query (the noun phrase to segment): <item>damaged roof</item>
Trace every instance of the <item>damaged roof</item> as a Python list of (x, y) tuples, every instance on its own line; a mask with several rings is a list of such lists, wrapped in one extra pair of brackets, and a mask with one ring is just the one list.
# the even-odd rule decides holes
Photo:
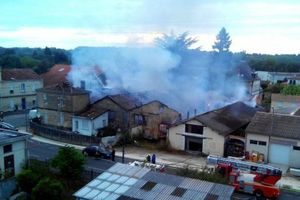
[(85, 111), (77, 115), (78, 116), (88, 118), (92, 120), (96, 118), (109, 111), (109, 109), (103, 108), (98, 108), (97, 106), (97, 108), (92, 105), (91, 106), (91, 107)]
[(257, 112), (251, 121), (246, 130), (246, 133), (250, 133), (262, 135), (273, 136), (288, 138), (293, 139), (300, 139), (300, 116), (289, 115), (279, 114), (275, 114), (263, 112)]
[(44, 80), (44, 87), (51, 86), (64, 83), (64, 82), (68, 82), (67, 77), (68, 74), (71, 70), (71, 65), (60, 64), (56, 64), (47, 72), (41, 75)]
[(185, 120), (181, 123), (177, 123), (176, 125), (180, 124), (185, 123), (192, 120), (196, 120), (209, 127), (220, 134), (225, 136), (247, 125), (255, 114), (257, 110), (257, 109), (247, 105), (245, 103), (241, 102), (238, 102), (231, 104), (219, 109), (218, 109), (201, 114), (189, 119)]
[(63, 83), (61, 84), (57, 84), (53, 86), (50, 86), (42, 88), (35, 90), (38, 92), (56, 93), (62, 94), (60, 93), (76, 95), (81, 94), (89, 94), (90, 92), (86, 90), (80, 88), (76, 88), (72, 87), (69, 83)]
[(131, 110), (143, 104), (135, 97), (129, 94), (117, 94), (115, 95), (108, 95), (94, 102), (94, 104), (95, 104), (103, 100), (104, 99), (109, 99), (113, 102), (119, 106), (123, 109), (127, 111)]
[(19, 80), (38, 80), (42, 78), (31, 69), (2, 69), (2, 80), (6, 81)]

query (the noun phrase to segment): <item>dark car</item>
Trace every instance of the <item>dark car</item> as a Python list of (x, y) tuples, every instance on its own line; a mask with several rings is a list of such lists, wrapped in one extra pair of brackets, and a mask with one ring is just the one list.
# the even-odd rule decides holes
[(98, 157), (96, 158), (101, 158), (110, 159), (112, 155), (112, 152), (107, 149), (106, 148), (101, 146), (100, 146), (93, 145), (89, 146), (83, 149), (82, 152), (84, 155)]
[(0, 122), (0, 129), (5, 129), (10, 130), (17, 131), (19, 130), (12, 125), (5, 122)]

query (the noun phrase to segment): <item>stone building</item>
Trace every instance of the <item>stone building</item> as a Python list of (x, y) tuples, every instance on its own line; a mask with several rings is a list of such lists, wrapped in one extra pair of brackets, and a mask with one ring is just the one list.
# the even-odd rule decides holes
[(52, 86), (39, 89), (37, 91), (38, 112), (42, 118), (42, 123), (44, 124), (71, 129), (72, 127), (72, 116), (85, 110), (89, 103), (89, 92), (85, 90), (78, 88), (74, 88), (67, 83), (62, 83), (64, 84), (59, 84), (55, 86)]
[(43, 82), (41, 78), (31, 69), (4, 69), (0, 68), (0, 111), (4, 111), (4, 112), (8, 111), (23, 110), (32, 108), (36, 106), (36, 89), (43, 87)]
[(129, 121), (131, 130), (131, 134), (136, 135), (138, 134), (148, 139), (154, 139), (156, 140), (161, 139), (165, 139), (167, 134), (167, 129), (170, 125), (175, 123), (176, 121), (180, 120), (180, 113), (164, 104), (158, 101), (152, 101), (148, 103), (133, 109), (130, 112), (130, 119)]

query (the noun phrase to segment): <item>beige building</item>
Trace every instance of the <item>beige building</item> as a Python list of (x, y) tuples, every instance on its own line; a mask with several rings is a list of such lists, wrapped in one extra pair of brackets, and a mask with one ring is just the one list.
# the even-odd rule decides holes
[(167, 134), (167, 129), (170, 125), (175, 123), (175, 122), (180, 120), (180, 113), (164, 104), (158, 101), (152, 101), (148, 103), (140, 106), (131, 110), (130, 115), (129, 122), (131, 130), (131, 133), (135, 135), (139, 134), (148, 139), (154, 139), (156, 140), (161, 139), (165, 139)]
[(68, 83), (64, 83), (59, 85), (38, 89), (37, 92), (38, 111), (42, 119), (42, 123), (53, 126), (66, 128), (71, 130), (72, 126), (72, 116), (85, 110), (89, 104), (89, 92), (85, 90), (78, 88), (72, 88)]
[(27, 159), (26, 144), (26, 140), (31, 136), (27, 134), (23, 134), (15, 131), (3, 130), (1, 130), (0, 133), (0, 180), (6, 176), (13, 176), (21, 172), (22, 170), (23, 165)]
[(246, 130), (246, 150), (251, 154), (253, 153), (262, 154), (265, 159), (264, 161), (266, 162), (284, 165), (296, 168), (300, 168), (300, 116), (296, 116), (280, 114), (276, 114), (260, 112), (257, 112), (251, 121)]
[(212, 154), (222, 156), (234, 156), (239, 157), (244, 155), (244, 149), (245, 143), (244, 130), (257, 110), (241, 102), (237, 102), (217, 110), (214, 110), (194, 117), (178, 123), (169, 128), (168, 133), (168, 140), (171, 147), (175, 149), (187, 151), (198, 152), (205, 154)]
[(31, 108), (36, 107), (36, 89), (43, 87), (43, 81), (33, 70), (29, 69), (4, 69), (0, 68), (0, 110), (5, 112), (10, 111), (30, 109)]

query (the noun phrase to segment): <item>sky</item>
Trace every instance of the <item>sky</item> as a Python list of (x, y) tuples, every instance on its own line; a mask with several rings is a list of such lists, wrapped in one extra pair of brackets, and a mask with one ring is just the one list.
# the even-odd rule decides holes
[(187, 31), (191, 36), (197, 37), (198, 42), (195, 46), (200, 46), (204, 50), (210, 50), (220, 29), (224, 26), (232, 38), (231, 51), (236, 52), (245, 51), (249, 53), (288, 54), (300, 54), (300, 0), (264, 1), (252, 0), (247, 1), (239, 0), (232, 1), (224, 0), (143, 0), (38, 0), (1, 0), (0, 7), (1, 12), (0, 23), (0, 47), (52, 47), (72, 49), (78, 46), (154, 46), (154, 39), (165, 33), (172, 33), (179, 34)]

